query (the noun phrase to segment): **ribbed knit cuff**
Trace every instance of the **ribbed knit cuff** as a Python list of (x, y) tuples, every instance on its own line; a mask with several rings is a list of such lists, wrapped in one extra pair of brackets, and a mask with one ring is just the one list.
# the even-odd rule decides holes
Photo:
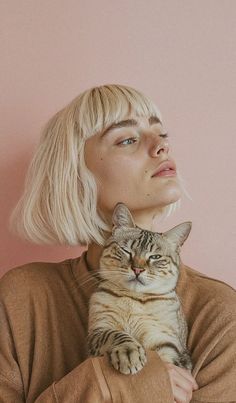
[(103, 374), (112, 397), (112, 401), (115, 403), (145, 403), (149, 401), (157, 403), (173, 403), (173, 397), (170, 380), (167, 370), (163, 362), (159, 356), (155, 351), (147, 351), (147, 362), (143, 369), (136, 374), (132, 375), (124, 375), (115, 370), (108, 361), (108, 358), (100, 357), (99, 360)]

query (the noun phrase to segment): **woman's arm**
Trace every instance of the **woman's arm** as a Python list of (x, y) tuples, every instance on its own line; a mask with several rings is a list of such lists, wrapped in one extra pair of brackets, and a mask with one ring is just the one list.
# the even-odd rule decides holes
[[(29, 276), (26, 270), (17, 270), (1, 280), (0, 285), (0, 403), (7, 403), (11, 402), (18, 403), (40, 403), (55, 402), (66, 403), (75, 402), (80, 403), (127, 402), (145, 402), (147, 398), (159, 403), (173, 403), (173, 398), (170, 380), (167, 370), (156, 352), (147, 352), (148, 361), (144, 368), (137, 375), (122, 375), (111, 366), (107, 357), (88, 358), (60, 378), (56, 376), (54, 381), (52, 370), (56, 365), (57, 349), (53, 356), (53, 345), (47, 350), (35, 348), (41, 343), (46, 346), (42, 337), (48, 338), (48, 344), (51, 340), (47, 333), (47, 324), (51, 317), (42, 309), (42, 315), (36, 315), (35, 310), (38, 305), (42, 306), (47, 295), (43, 293), (44, 285), (36, 287), (34, 283), (29, 281)], [(46, 368), (53, 368), (49, 373)], [(64, 372), (55, 370), (56, 374)]]
[(212, 403), (210, 402), (219, 403), (231, 403), (236, 402), (236, 320), (229, 317), (227, 325), (222, 326), (220, 340), (213, 337), (199, 357), (194, 369), (193, 374), (195, 374), (199, 389), (194, 392), (191, 403)]
[(54, 383), (32, 400), (25, 397), (22, 389), (14, 383), (14, 378), (10, 379), (10, 373), (7, 377), (0, 375), (0, 403), (7, 403), (11, 402), (18, 403), (28, 402), (41, 403), (85, 403), (129, 403), (133, 402), (138, 403), (142, 403), (146, 401), (155, 401), (155, 403), (173, 403), (173, 396), (169, 377), (163, 363), (156, 352), (148, 352), (148, 361), (145, 367), (140, 372), (135, 375), (125, 375), (121, 374), (112, 367), (106, 357), (101, 357), (89, 358), (65, 376), (60, 380)]
[(67, 403), (71, 402), (104, 403), (142, 403), (148, 400), (157, 403), (173, 403), (173, 397), (168, 374), (164, 367), (162, 362), (155, 352), (148, 352), (148, 362), (144, 368), (138, 373), (134, 375), (125, 375), (121, 374), (113, 368), (106, 357), (97, 357), (88, 359), (60, 380), (51, 386), (36, 399), (36, 403), (54, 402)]

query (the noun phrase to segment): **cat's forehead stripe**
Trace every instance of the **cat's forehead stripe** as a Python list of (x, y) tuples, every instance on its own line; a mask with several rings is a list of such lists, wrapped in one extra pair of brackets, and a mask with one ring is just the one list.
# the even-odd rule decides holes
[(136, 241), (136, 239), (134, 239), (131, 244), (130, 247), (132, 249)]
[(141, 243), (140, 245), (141, 249), (144, 249), (148, 246), (147, 245), (148, 236), (146, 232), (144, 232), (142, 237), (141, 238)]

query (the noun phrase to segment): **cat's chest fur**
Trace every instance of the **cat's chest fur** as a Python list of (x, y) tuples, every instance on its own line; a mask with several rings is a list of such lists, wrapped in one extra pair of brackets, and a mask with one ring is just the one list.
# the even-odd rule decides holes
[(99, 317), (99, 325), (103, 327), (107, 326), (122, 331), (127, 332), (138, 340), (147, 348), (153, 348), (153, 343), (157, 344), (158, 335), (162, 338), (164, 334), (171, 334), (175, 328), (178, 332), (179, 324), (179, 317), (180, 302), (175, 292), (173, 292), (167, 296), (163, 297), (154, 297), (148, 296), (142, 300), (135, 299), (127, 296), (114, 296), (110, 291), (100, 291), (93, 296), (93, 314), (97, 313)]

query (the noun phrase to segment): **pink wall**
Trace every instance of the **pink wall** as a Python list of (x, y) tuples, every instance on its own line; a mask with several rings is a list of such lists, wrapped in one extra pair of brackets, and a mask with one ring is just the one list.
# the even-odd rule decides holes
[(171, 0), (150, 0), (146, 3), (139, 0), (101, 1), (69, 0), (31, 2), (30, 1), (1, 1), (1, 25), (3, 33), (1, 47), (1, 187), (1, 238), (0, 243), (1, 275), (12, 267), (31, 261), (58, 261), (81, 254), (80, 248), (39, 246), (21, 241), (9, 233), (7, 224), (10, 213), (21, 193), (27, 168), (39, 138), (40, 129), (50, 116), (86, 88), (105, 83), (122, 83), (136, 87), (151, 97), (159, 106), (171, 135), (173, 152), (193, 200), (183, 200), (180, 211), (160, 225), (160, 230), (164, 230), (185, 220), (191, 220), (193, 224), (192, 232), (182, 251), (182, 257), (185, 263), (208, 275), (225, 281), (236, 287), (235, 246), (235, 196), (235, 139), (236, 123), (235, 116), (236, 94), (236, 26), (235, 22), (236, 4), (234, 0), (175, 1)]

